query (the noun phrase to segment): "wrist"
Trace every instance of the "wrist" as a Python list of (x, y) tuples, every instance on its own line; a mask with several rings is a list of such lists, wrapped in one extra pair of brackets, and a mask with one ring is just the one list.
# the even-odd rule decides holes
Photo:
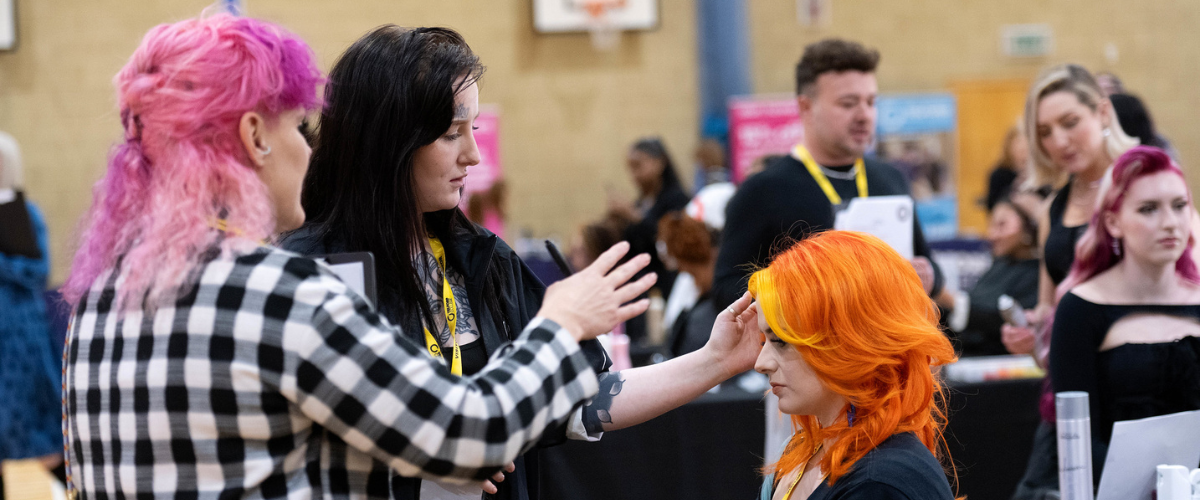
[[(696, 362), (696, 375), (698, 379), (706, 382), (709, 387), (719, 384), (740, 373), (729, 363), (730, 353), (721, 354), (709, 345), (705, 345), (696, 352), (700, 354)], [(717, 366), (717, 370), (710, 369)]]

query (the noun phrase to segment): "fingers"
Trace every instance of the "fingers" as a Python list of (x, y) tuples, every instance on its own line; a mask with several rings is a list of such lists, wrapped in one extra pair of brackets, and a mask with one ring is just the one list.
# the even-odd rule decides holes
[(603, 253), (589, 266), (580, 273), (585, 272), (597, 273), (601, 276), (607, 275), (612, 268), (622, 259), (629, 250), (629, 243), (623, 241), (614, 245)]
[(752, 299), (749, 292), (745, 292), (740, 298), (736, 300), (725, 310), (720, 313), (722, 315), (727, 315), (727, 320), (734, 320), (742, 317), (742, 316), (750, 306)]
[(505, 477), (504, 469), (495, 473), (489, 480), (494, 483), (498, 483), (504, 481)]
[(636, 256), (607, 274), (604, 280), (606, 283), (610, 283), (614, 287), (626, 282), (631, 278), (639, 271), (649, 264), (651, 260), (649, 254), (641, 254)]
[(481, 487), (483, 491), (490, 494), (494, 494), (498, 493), (498, 489), (490, 480), (486, 480), (481, 483)]
[(629, 283), (621, 287), (614, 292), (619, 304), (623, 304), (632, 300), (638, 297), (650, 289), (657, 281), (657, 275), (654, 273), (649, 273), (635, 282)]
[(643, 299), (636, 302), (620, 307), (617, 311), (617, 318), (618, 322), (625, 322), (645, 312), (648, 308), (650, 302), (649, 299)]
[(515, 463), (511, 462), (503, 469), (506, 472), (510, 473), (515, 472)]

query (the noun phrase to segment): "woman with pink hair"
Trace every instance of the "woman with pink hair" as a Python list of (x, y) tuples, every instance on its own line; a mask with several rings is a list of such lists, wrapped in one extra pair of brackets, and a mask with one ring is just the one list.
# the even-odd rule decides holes
[(1050, 370), (1055, 391), (1087, 391), (1090, 397), (1095, 478), (1099, 478), (1114, 422), (1200, 409), (1200, 276), (1191, 251), (1195, 241), (1191, 228), (1193, 213), (1190, 194), (1181, 169), (1161, 150), (1140, 145), (1118, 158), (1101, 191), (1100, 204), (1079, 244), (1071, 271), (1059, 289), (1059, 300), (1051, 335)]
[(565, 424), (575, 407), (597, 393), (597, 380), (578, 344), (645, 310), (646, 300), (623, 305), (648, 289), (654, 278), (625, 282), (650, 261), (644, 254), (613, 270), (629, 246), (617, 245), (580, 273), (549, 288), (538, 315), (508, 349), (474, 377), (460, 378), (399, 332), (325, 266), (269, 245), (274, 234), (299, 227), (305, 220), (299, 197), (311, 151), (300, 131), (306, 115), (322, 105), (317, 89), (322, 80), (310, 48), (291, 33), (261, 20), (218, 15), (154, 27), (115, 79), (125, 137), (113, 150), (105, 177), (96, 185), (81, 244), (64, 294), (75, 309), (64, 355), (64, 431), (72, 487), (88, 498), (389, 498), (389, 472), (372, 465), (383, 461), (398, 474), (468, 481), (500, 480), (499, 470), (552, 429)]

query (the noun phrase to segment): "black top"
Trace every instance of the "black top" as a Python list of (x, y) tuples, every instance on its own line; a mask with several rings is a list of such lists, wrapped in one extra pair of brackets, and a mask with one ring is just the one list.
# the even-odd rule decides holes
[(1039, 263), (1037, 259), (1017, 260), (1005, 257), (997, 257), (969, 293), (970, 309), (966, 328), (957, 334), (957, 340), (963, 356), (1002, 355), (1009, 353), (1001, 341), (1001, 328), (1004, 322), (998, 308), (998, 300), (1001, 295), (1008, 295), (1027, 310), (1035, 308), (1038, 298), (1038, 283)]
[(710, 294), (703, 294), (691, 308), (682, 312), (675, 321), (667, 344), (673, 357), (680, 356), (700, 349), (706, 344), (710, 337), (716, 318), (720, 311), (715, 308)]
[[(834, 209), (822, 190), (800, 161), (789, 155), (771, 162), (764, 171), (749, 178), (738, 190), (726, 207), (726, 222), (716, 266), (713, 290), (714, 304), (720, 309), (728, 306), (746, 291), (748, 278), (754, 269), (767, 266), (775, 253), (787, 248), (783, 245), (788, 239), (799, 240), (812, 233), (834, 228)], [(896, 169), (872, 158), (864, 158), (869, 196), (910, 195), (908, 183)], [(913, 254), (929, 258), (931, 253), (918, 221), (914, 216)], [(856, 181), (830, 178), (830, 182), (844, 201), (858, 196)], [(942, 288), (943, 278), (940, 269), (934, 263), (935, 279), (932, 295), (936, 296)]]
[(1070, 190), (1070, 182), (1065, 186), (1060, 189), (1053, 200), (1049, 209), (1050, 229), (1044, 246), (1043, 257), (1049, 276), (1056, 286), (1062, 282), (1068, 274), (1074, 261), (1076, 244), (1087, 228), (1088, 224), (1071, 227), (1064, 227), (1063, 218)]
[[(900, 433), (890, 437), (855, 463), (849, 472), (840, 478), (831, 486), (825, 481), (817, 487), (807, 500), (950, 500), (954, 498), (944, 470), (929, 449), (912, 433)], [(774, 476), (766, 477), (759, 498), (770, 499), (775, 487), (786, 487), (790, 485), (774, 485)]]
[(630, 244), (629, 255), (636, 255), (640, 253), (646, 253), (650, 255), (651, 261), (643, 271), (639, 272), (639, 276), (647, 272), (654, 272), (658, 274), (658, 280), (655, 286), (661, 291), (664, 297), (669, 295), (676, 274), (668, 271), (659, 257), (657, 250), (657, 239), (658, 225), (661, 218), (669, 212), (683, 210), (691, 199), (678, 184), (669, 184), (664, 186), (640, 221), (632, 224), (626, 229), (624, 237)]
[[(1100, 458), (1105, 455), (1115, 421), (1136, 419), (1200, 409), (1200, 337), (1189, 337), (1173, 342), (1149, 344), (1125, 344), (1103, 352), (1099, 349), (1112, 326), (1121, 319), (1132, 314), (1155, 314), (1200, 320), (1200, 305), (1110, 305), (1093, 303), (1067, 292), (1058, 305), (1051, 341), (1050, 366), (1054, 391), (1085, 391), (1089, 393), (1090, 413), (1094, 449), (1098, 448)], [(1103, 464), (1094, 462), (1093, 469), (1098, 479)]]

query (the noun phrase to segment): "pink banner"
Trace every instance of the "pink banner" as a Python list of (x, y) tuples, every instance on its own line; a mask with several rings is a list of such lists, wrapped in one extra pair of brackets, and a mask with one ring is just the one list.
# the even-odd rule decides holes
[[(499, 148), (499, 107), (495, 105), (481, 105), (479, 115), (474, 123), (476, 129), (474, 135), (480, 154), (480, 164), (469, 167), (462, 205), (472, 219), (477, 223), (503, 238), (505, 234), (504, 207), (504, 195), (502, 187), (492, 188), (502, 177), (501, 158)], [(471, 210), (471, 205), (477, 203), (476, 210)]]
[(802, 133), (797, 102), (793, 95), (772, 95), (770, 96), (747, 96), (730, 98), (728, 106), (729, 110), (731, 153), (731, 162), (734, 181), (740, 183), (753, 162), (766, 155), (787, 154), (801, 139)]
[(499, 145), (499, 135), (498, 131), (499, 119), (499, 108), (495, 105), (481, 105), (479, 117), (475, 120), (475, 125), (478, 129), (473, 132), (481, 157), (480, 163), (469, 168), (465, 186), (465, 190), (468, 195), (489, 190), (497, 179), (501, 177), (502, 173)]

